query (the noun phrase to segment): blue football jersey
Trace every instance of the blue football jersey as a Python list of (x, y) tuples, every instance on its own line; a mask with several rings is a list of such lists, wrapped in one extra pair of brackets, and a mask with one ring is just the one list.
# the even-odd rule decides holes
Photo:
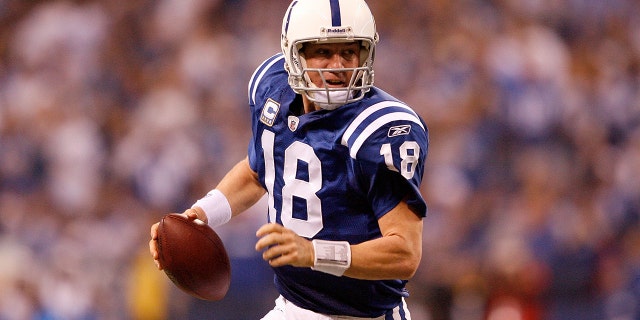
[[(378, 88), (372, 88), (362, 100), (342, 106), (332, 111), (322, 110), (302, 114), (302, 99), (288, 85), (283, 55), (277, 54), (264, 62), (253, 74), (248, 88), (253, 134), (248, 151), (250, 164), (268, 194), (268, 221), (281, 224), (307, 239), (341, 240), (354, 244), (381, 237), (377, 220), (406, 198), (415, 213), (424, 218), (427, 208), (419, 190), (428, 148), (428, 130), (422, 119), (406, 105)], [(371, 281), (335, 276), (305, 268), (285, 267), (274, 268), (276, 287), (285, 298), (301, 307), (324, 314), (337, 314), (361, 317), (377, 317), (398, 305), (406, 294), (405, 281), (399, 280)]]

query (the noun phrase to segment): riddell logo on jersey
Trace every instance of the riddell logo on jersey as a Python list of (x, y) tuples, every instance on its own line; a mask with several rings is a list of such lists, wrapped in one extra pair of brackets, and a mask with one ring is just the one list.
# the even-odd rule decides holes
[(263, 107), (260, 119), (260, 121), (270, 127), (274, 124), (275, 120), (280, 108), (280, 104), (273, 100), (269, 98)]
[(411, 130), (411, 126), (409, 125), (402, 125), (398, 126), (394, 126), (389, 129), (388, 133), (388, 137), (394, 137), (403, 135), (407, 135), (409, 134)]

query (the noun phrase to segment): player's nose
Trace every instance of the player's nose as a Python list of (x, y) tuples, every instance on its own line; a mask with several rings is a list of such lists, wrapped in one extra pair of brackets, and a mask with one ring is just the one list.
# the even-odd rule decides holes
[(344, 60), (342, 56), (338, 53), (336, 53), (332, 55), (329, 60), (329, 68), (337, 68), (335, 69), (343, 68), (344, 66)]

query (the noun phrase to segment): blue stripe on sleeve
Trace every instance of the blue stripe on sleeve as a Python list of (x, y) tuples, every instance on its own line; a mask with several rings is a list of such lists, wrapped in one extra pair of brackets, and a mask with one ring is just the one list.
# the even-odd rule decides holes
[(279, 61), (283, 60), (285, 56), (281, 53), (278, 53), (268, 59), (261, 64), (254, 72), (248, 85), (248, 92), (250, 105), (251, 104), (255, 103), (255, 97), (258, 86), (264, 75), (268, 70), (272, 66)]

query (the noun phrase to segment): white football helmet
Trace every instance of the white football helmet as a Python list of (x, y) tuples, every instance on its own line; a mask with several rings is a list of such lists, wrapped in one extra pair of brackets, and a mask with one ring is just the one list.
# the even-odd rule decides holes
[[(289, 75), (289, 84), (295, 92), (305, 95), (312, 101), (322, 108), (332, 110), (342, 105), (362, 99), (365, 93), (372, 87), (374, 80), (373, 64), (375, 53), (375, 47), (378, 40), (374, 18), (368, 6), (364, 0), (294, 0), (290, 5), (283, 19), (281, 39), (281, 48), (285, 58), (285, 67)], [(361, 42), (360, 64), (358, 68), (336, 69), (311, 69), (307, 67), (304, 57), (299, 54), (304, 42), (326, 43), (347, 42), (357, 41)], [(330, 88), (325, 84), (323, 88), (316, 87), (309, 79), (308, 72), (334, 71), (332, 72), (352, 70), (353, 75), (347, 87), (343, 88)]]

